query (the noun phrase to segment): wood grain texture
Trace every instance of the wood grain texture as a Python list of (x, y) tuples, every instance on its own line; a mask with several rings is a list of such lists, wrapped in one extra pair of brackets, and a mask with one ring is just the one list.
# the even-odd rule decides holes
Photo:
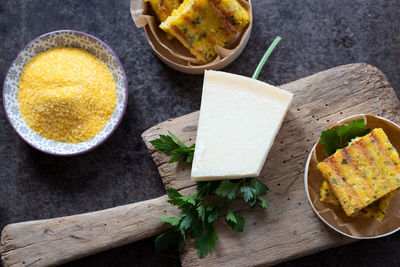
[[(374, 67), (364, 64), (352, 64), (331, 69), (282, 86), (295, 95), (293, 103), (271, 150), (260, 177), (270, 188), (267, 198), (270, 202), (270, 209), (250, 209), (240, 201), (234, 202), (233, 209), (246, 218), (247, 223), (243, 233), (232, 233), (220, 218), (216, 226), (219, 238), (216, 250), (201, 261), (197, 256), (191, 240), (185, 247), (181, 256), (182, 266), (238, 266), (269, 265), (319, 251), (323, 249), (348, 243), (353, 241), (328, 229), (314, 214), (305, 197), (303, 178), (304, 164), (309, 151), (323, 129), (327, 128), (329, 123), (356, 113), (370, 113), (380, 115), (399, 123), (400, 117), (400, 105), (393, 90), (382, 73)], [(168, 225), (158, 221), (153, 217), (177, 215), (179, 211), (173, 206), (166, 202), (167, 196), (96, 212), (52, 219), (11, 224), (6, 226), (2, 232), (0, 250), (1, 256), (4, 266), (46, 266), (59, 264), (155, 235), (167, 229)], [(164, 185), (182, 190), (184, 195), (194, 191), (194, 183), (190, 179), (190, 165), (184, 163), (174, 164), (167, 163), (170, 158), (154, 150), (149, 142), (170, 130), (189, 144), (195, 142), (198, 117), (198, 111), (178, 118), (169, 120), (151, 128), (142, 135), (160, 172)]]
[[(270, 208), (266, 210), (248, 208), (238, 202), (234, 203), (234, 209), (247, 219), (244, 233), (234, 233), (228, 229), (221, 217), (217, 225), (218, 238), (216, 251), (200, 261), (192, 244), (187, 244), (181, 254), (182, 266), (240, 266), (271, 265), (294, 258), (317, 252), (324, 249), (348, 243), (354, 241), (335, 232), (323, 224), (313, 212), (306, 198), (303, 179), (304, 175), (304, 165), (309, 152), (321, 133), (329, 124), (351, 115), (361, 113), (369, 113), (382, 116), (398, 123), (400, 122), (400, 105), (394, 91), (383, 74), (375, 67), (365, 64), (351, 64), (327, 70), (279, 87), (294, 93), (294, 99), (290, 109), (271, 149), (260, 176), (270, 189), (267, 198), (270, 202)], [(184, 116), (164, 122), (146, 131), (142, 136), (158, 168), (165, 186), (180, 189), (195, 185), (190, 179), (190, 166), (184, 163), (168, 164), (168, 157), (154, 150), (149, 141), (170, 130), (188, 144), (195, 143), (198, 117), (199, 113), (195, 112)]]
[[(167, 195), (158, 198), (94, 212), (59, 218), (18, 223), (7, 225), (2, 231), (0, 250), (2, 260), (5, 267), (12, 266), (52, 266), (60, 264), (105, 250), (120, 246), (155, 235), (167, 229), (169, 226), (154, 218), (171, 214), (171, 216), (179, 214), (177, 208), (167, 203)], [(184, 192), (190, 194), (190, 188)]]

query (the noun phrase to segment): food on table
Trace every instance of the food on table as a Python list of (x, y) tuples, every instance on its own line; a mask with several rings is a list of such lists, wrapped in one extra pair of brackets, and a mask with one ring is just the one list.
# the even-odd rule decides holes
[[(334, 154), (318, 164), (319, 169), (331, 188), (327, 189), (333, 192), (347, 216), (353, 217), (361, 213), (365, 215), (372, 215), (381, 220), (392, 196), (396, 189), (400, 188), (400, 160), (397, 152), (382, 129), (378, 127), (370, 133), (362, 137), (357, 138), (346, 147), (338, 150)], [(381, 214), (376, 214), (377, 208), (381, 209)], [(369, 206), (374, 203), (375, 206)], [(383, 199), (378, 203), (379, 199)]]
[(104, 127), (113, 113), (116, 105), (116, 85), (113, 77), (107, 66), (93, 55), (83, 49), (68, 47), (58, 47), (39, 54), (30, 61), (24, 68), (20, 78), (18, 93), (19, 108), (23, 118), (31, 129), (41, 136), (58, 142), (75, 143), (86, 141), (97, 135)]
[[(379, 222), (382, 220), (389, 206), (391, 199), (395, 196), (395, 191), (392, 191), (373, 203), (359, 212), (364, 216), (373, 219)], [(336, 206), (340, 207), (339, 201), (332, 190), (329, 184), (326, 180), (323, 180), (320, 190), (320, 197), (321, 195), (320, 201), (332, 204)]]
[(327, 203), (334, 204), (332, 205), (340, 206), (339, 202), (337, 198), (326, 180), (323, 180), (323, 181), (320, 188), (320, 197), (321, 195), (320, 201)]
[(192, 179), (197, 181), (208, 180), (229, 179), (258, 176), (272, 144), (285, 116), (293, 97), (291, 93), (260, 81), (246, 77), (223, 72), (211, 71), (205, 71), (202, 98), (196, 143), (191, 175)]
[(389, 206), (391, 200), (394, 196), (396, 192), (397, 191), (392, 191), (384, 196), (380, 199), (374, 202), (373, 203), (362, 210), (359, 212), (365, 217), (367, 217), (375, 220), (379, 222), (382, 221)]
[(215, 45), (223, 47), (248, 25), (250, 18), (247, 10), (243, 8), (237, 0), (184, 0), (182, 4), (176, 9), (172, 13), (166, 20), (161, 23), (160, 28), (170, 35), (176, 38), (200, 61), (204, 63), (211, 61), (216, 56)]
[(172, 11), (180, 6), (181, 2), (180, 0), (146, 0), (144, 1), (149, 2), (152, 8), (156, 14), (157, 18), (162, 22), (164, 21), (171, 15)]

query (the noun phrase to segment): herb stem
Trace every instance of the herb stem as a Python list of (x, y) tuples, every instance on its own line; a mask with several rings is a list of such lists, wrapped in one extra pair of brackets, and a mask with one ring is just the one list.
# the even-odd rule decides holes
[(269, 57), (275, 48), (281, 40), (282, 38), (279, 36), (278, 35), (269, 47), (260, 61), (252, 77), (253, 79), (257, 79), (261, 70)]

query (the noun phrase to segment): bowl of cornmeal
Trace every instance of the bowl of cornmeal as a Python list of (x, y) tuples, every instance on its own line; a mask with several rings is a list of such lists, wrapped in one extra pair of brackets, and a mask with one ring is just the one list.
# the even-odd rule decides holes
[(103, 42), (90, 34), (71, 30), (61, 30), (42, 35), (28, 43), (20, 52), (10, 66), (6, 74), (3, 87), (3, 105), (8, 119), (14, 129), (21, 138), (36, 149), (49, 154), (61, 156), (69, 156), (82, 154), (100, 145), (110, 136), (120, 123), (126, 108), (128, 95), (127, 88), (127, 79), (122, 65), (115, 53)]

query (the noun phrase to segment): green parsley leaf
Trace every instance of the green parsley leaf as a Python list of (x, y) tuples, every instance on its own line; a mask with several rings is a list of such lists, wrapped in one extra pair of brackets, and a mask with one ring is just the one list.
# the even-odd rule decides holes
[(253, 187), (257, 192), (258, 195), (265, 195), (267, 192), (268, 191), (268, 187), (257, 179), (258, 178), (254, 178), (253, 183)]
[(197, 194), (199, 197), (203, 197), (214, 193), (219, 186), (221, 182), (222, 181), (208, 181), (204, 182), (197, 182), (196, 185)]
[(169, 163), (179, 162), (181, 158), (181, 153), (173, 153), (171, 156)]
[(182, 197), (182, 196), (179, 192), (179, 191), (173, 188), (168, 188), (166, 189), (167, 195), (168, 195), (170, 199), (178, 199)]
[(236, 197), (236, 193), (238, 189), (239, 185), (239, 183), (234, 183), (229, 180), (223, 180), (220, 184), (218, 188), (216, 189), (215, 193), (220, 196), (225, 197), (226, 197), (230, 200), (235, 199)]
[(194, 221), (193, 223), (191, 227), (192, 227), (191, 235), (193, 238), (197, 238), (201, 236), (203, 233), (205, 229), (204, 228), (202, 223), (201, 225), (201, 223), (197, 221), (196, 224)]
[[(260, 181), (256, 178), (252, 178), (248, 180), (251, 180), (249, 185), (249, 181), (246, 181), (247, 186), (246, 184), (243, 189), (245, 193), (245, 195), (247, 193), (246, 197), (244, 194), (244, 198), (247, 203), (248, 203), (250, 207), (255, 207), (257, 203), (260, 203), (260, 205), (264, 205), (263, 204), (259, 198), (261, 195), (265, 195), (268, 190), (267, 186)], [(246, 200), (246, 199), (250, 197), (252, 197), (250, 199)], [(249, 188), (246, 187), (250, 187), (250, 189)], [(251, 191), (249, 192), (246, 191), (250, 191), (249, 190)]]
[(211, 224), (207, 224), (203, 232), (200, 237), (197, 238), (195, 242), (195, 248), (197, 248), (197, 251), (199, 258), (203, 258), (205, 256), (216, 247), (217, 234), (216, 233), (214, 226)]
[(182, 196), (183, 197), (176, 189), (172, 188), (167, 188), (166, 190), (168, 195), (170, 199), (167, 202), (173, 205), (181, 207), (184, 207), (186, 203), (182, 200)]
[(202, 204), (200, 204), (196, 209), (200, 217), (202, 222), (204, 222), (206, 213), (206, 209), (204, 205)]
[[(233, 231), (242, 232), (244, 227), (245, 222), (244, 218), (234, 213), (228, 208), (230, 202), (238, 196), (237, 191), (239, 190), (244, 200), (253, 208), (258, 202), (264, 208), (268, 208), (268, 201), (259, 196), (265, 195), (268, 190), (267, 186), (260, 181), (256, 177), (231, 180), (196, 182), (196, 193), (188, 196), (183, 196), (178, 190), (171, 188), (166, 189), (170, 204), (177, 206), (182, 210), (178, 217), (162, 217), (157, 218), (172, 225), (173, 228), (156, 237), (156, 250), (164, 250), (171, 246), (175, 246), (179, 252), (183, 247), (186, 241), (186, 234), (190, 234), (191, 238), (195, 238), (195, 247), (200, 258), (206, 256), (211, 250), (215, 249), (217, 237), (214, 225), (220, 213), (227, 209), (227, 214), (225, 218), (226, 223)], [(170, 162), (185, 161), (190, 163), (193, 159), (195, 144), (188, 147), (181, 142), (178, 137), (169, 132), (169, 136), (163, 135), (158, 139), (151, 141), (154, 147), (167, 154), (171, 153)], [(208, 204), (208, 197), (212, 195), (220, 196), (216, 199), (222, 198), (220, 202), (216, 204)]]
[(160, 220), (168, 223), (172, 225), (173, 226), (177, 226), (180, 222), (180, 218), (178, 217), (155, 217)]
[(230, 221), (234, 223), (238, 223), (237, 222), (236, 218), (233, 212), (229, 209), (227, 211), (226, 219), (224, 220), (229, 221)]
[(179, 146), (180, 147), (186, 147), (180, 139), (169, 131), (168, 132), (171, 137)]
[(245, 185), (240, 187), (240, 192), (242, 193), (243, 197), (243, 199), (247, 202), (249, 202), (254, 196), (257, 192), (254, 188), (248, 185)]
[(324, 152), (325, 154), (329, 156), (335, 153), (337, 149), (341, 148), (342, 147), (339, 135), (338, 135), (336, 130), (326, 129), (328, 130), (323, 131), (320, 138), (321, 138), (320, 143), (325, 145)]
[(194, 217), (192, 212), (183, 211), (180, 215), (179, 218), (182, 218), (182, 220), (179, 227), (182, 230), (186, 230), (190, 227), (192, 223), (196, 218)]
[(261, 197), (258, 197), (257, 199), (259, 202), (261, 206), (262, 207), (266, 209), (269, 207), (269, 202), (265, 199)]
[(186, 156), (187, 157), (184, 157), (185, 162), (187, 163), (191, 163), (193, 160), (195, 148), (195, 145), (194, 144), (190, 146), (187, 151)]
[(253, 198), (246, 202), (248, 203), (250, 207), (254, 207), (257, 203), (257, 198), (255, 195)]
[(195, 200), (193, 196), (185, 196), (181, 197), (182, 201), (184, 201), (184, 202), (192, 205), (195, 206), (196, 204)]
[(163, 233), (157, 236), (155, 240), (155, 245), (156, 251), (160, 252), (161, 251), (165, 251), (169, 249), (167, 248), (173, 247), (177, 245), (177, 241), (179, 240), (179, 236), (181, 236), (181, 234), (174, 229), (172, 228), (170, 229), (169, 229)]
[(243, 232), (244, 225), (245, 223), (245, 219), (242, 217), (233, 213), (230, 209), (228, 209), (225, 221), (227, 224), (233, 231), (238, 232)]
[(174, 149), (179, 148), (179, 145), (175, 143), (173, 139), (169, 136), (165, 135), (160, 135), (159, 138), (151, 141), (150, 142), (154, 147), (156, 149), (162, 152), (167, 154), (173, 151)]
[(366, 128), (366, 125), (363, 119), (360, 119), (352, 121), (347, 125), (341, 125), (338, 130), (332, 129), (328, 129), (322, 132), (320, 138), (320, 143), (326, 146), (324, 148), (324, 153), (329, 156), (335, 153), (337, 149), (340, 149), (346, 147), (348, 143), (354, 138), (358, 137), (363, 136), (370, 132), (370, 129)]
[(193, 160), (195, 146), (194, 144), (189, 147), (184, 144), (181, 140), (169, 131), (168, 130), (169, 135), (162, 135), (157, 139), (150, 141), (154, 148), (166, 154), (172, 153), (169, 163), (173, 163), (182, 160), (190, 164)]
[(337, 131), (342, 140), (342, 142), (345, 146), (353, 138), (366, 135), (370, 130), (366, 128), (366, 125), (363, 119), (357, 119), (359, 120), (354, 120), (350, 122), (347, 126), (345, 125), (341, 125)]
[(212, 208), (209, 210), (207, 207), (207, 211), (210, 211), (207, 214), (208, 214), (207, 219), (208, 223), (212, 223), (218, 218), (219, 212), (217, 208)]

